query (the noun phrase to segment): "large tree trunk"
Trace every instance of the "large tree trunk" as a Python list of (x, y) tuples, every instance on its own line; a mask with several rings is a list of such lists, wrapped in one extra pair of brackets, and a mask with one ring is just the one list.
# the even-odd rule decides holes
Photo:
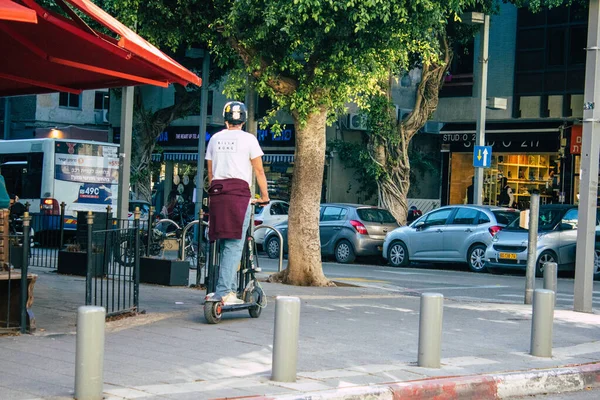
[(302, 127), (295, 113), (293, 115), (296, 128), (296, 145), (292, 186), (288, 223), (288, 241), (289, 253), (287, 269), (278, 274), (273, 275), (270, 280), (294, 285), (307, 286), (328, 286), (333, 285), (324, 275), (322, 270), (319, 225), (319, 213), (324, 167), (326, 144), (326, 126), (327, 110), (323, 108), (309, 115), (306, 124)]
[[(371, 134), (369, 138), (369, 147), (372, 158), (388, 173), (382, 175), (378, 183), (379, 205), (388, 209), (400, 224), (406, 224), (408, 205), (407, 197), (410, 187), (410, 164), (408, 154), (408, 149), (410, 142), (416, 133), (421, 129), (436, 110), (439, 100), (439, 92), (442, 86), (452, 58), (452, 54), (445, 36), (440, 36), (439, 41), (442, 56), (440, 62), (436, 64), (427, 64), (423, 65), (421, 81), (417, 89), (415, 105), (413, 110), (405, 120), (397, 124), (397, 134), (400, 139), (396, 145), (382, 139), (375, 134)], [(386, 89), (387, 95), (391, 100), (391, 78)]]

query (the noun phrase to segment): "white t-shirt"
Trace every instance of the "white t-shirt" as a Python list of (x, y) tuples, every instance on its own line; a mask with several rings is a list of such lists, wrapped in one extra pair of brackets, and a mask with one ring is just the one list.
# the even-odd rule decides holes
[(246, 180), (250, 187), (252, 179), (252, 167), (251, 160), (261, 156), (264, 154), (255, 136), (242, 130), (231, 130), (225, 129), (213, 135), (210, 140), (206, 152), (205, 160), (212, 160), (212, 169), (213, 179), (227, 179), (234, 178)]

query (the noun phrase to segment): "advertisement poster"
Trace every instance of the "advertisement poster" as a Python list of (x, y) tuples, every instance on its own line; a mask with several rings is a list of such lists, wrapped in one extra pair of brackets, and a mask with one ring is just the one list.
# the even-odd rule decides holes
[(55, 192), (69, 198), (69, 208), (73, 211), (106, 211), (106, 206), (110, 205), (115, 209), (117, 205), (117, 194), (119, 159), (117, 147), (85, 143), (61, 142), (57, 141), (55, 151)]

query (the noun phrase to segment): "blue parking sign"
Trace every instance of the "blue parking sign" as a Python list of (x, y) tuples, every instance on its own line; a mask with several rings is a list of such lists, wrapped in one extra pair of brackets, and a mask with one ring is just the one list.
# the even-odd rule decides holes
[(474, 146), (473, 162), (473, 166), (475, 167), (490, 168), (491, 166), (492, 146)]

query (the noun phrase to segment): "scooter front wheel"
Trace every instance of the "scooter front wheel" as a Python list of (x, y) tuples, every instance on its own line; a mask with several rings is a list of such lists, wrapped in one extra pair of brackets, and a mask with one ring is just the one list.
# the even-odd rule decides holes
[(260, 305), (262, 301), (262, 297), (264, 294), (260, 288), (254, 287), (251, 292), (249, 298), (250, 296), (250, 301), (252, 301), (258, 305), (253, 306), (248, 309), (249, 313), (249, 315), (253, 318), (259, 318), (261, 314), (263, 306), (262, 308)]
[(204, 302), (204, 312), (205, 318), (209, 324), (216, 324), (221, 321), (222, 313), (222, 308), (221, 302), (209, 301)]

